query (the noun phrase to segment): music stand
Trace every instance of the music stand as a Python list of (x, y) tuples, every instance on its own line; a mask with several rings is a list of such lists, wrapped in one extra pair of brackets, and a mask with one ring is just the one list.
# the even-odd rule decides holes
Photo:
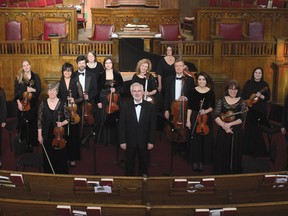
[(262, 125), (260, 126), (264, 126), (270, 128), (271, 128), (271, 127), (270, 123), (265, 114), (254, 109), (250, 109), (250, 112), (252, 112), (251, 114), (257, 119), (259, 126)]

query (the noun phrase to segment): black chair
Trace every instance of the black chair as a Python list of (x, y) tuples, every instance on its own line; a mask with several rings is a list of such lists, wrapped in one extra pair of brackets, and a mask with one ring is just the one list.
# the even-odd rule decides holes
[(15, 132), (18, 126), (17, 118), (18, 110), (16, 102), (12, 101), (6, 101), (7, 111), (7, 116), (5, 129), (8, 130), (9, 134), (10, 144), (10, 151), (12, 151), (12, 134), (14, 130)]
[(274, 135), (281, 132), (281, 121), (283, 109), (283, 106), (278, 104), (271, 104), (270, 109), (268, 116), (268, 119), (269, 125), (261, 125), (261, 131), (266, 134), (268, 139), (269, 145), (269, 152), (270, 152), (272, 148), (271, 149), (272, 139), (273, 135)]

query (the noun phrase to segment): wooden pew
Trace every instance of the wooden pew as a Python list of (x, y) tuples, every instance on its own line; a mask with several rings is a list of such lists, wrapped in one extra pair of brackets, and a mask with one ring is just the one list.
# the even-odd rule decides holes
[[(0, 197), (5, 198), (12, 198), (36, 200), (51, 201), (83, 202), (104, 203), (140, 204), (142, 204), (143, 197), (143, 185), (142, 187), (143, 178), (139, 177), (126, 177), (88, 176), (56, 175), (33, 173), (23, 173), (24, 184), (23, 187), (18, 187), (14, 188), (8, 187), (1, 187), (0, 193)], [(88, 187), (74, 187), (74, 177), (85, 178), (88, 180), (98, 181), (102, 178), (113, 178), (112, 193), (94, 193), (94, 189), (92, 186)], [(9, 176), (11, 172), (7, 171), (0, 171), (0, 176)]]
[(47, 216), (58, 215), (57, 210), (57, 205), (67, 206), (71, 206), (71, 210), (87, 211), (87, 206), (97, 207), (101, 207), (101, 215), (118, 215), (141, 216), (147, 216), (147, 207), (144, 205), (134, 205), (112, 204), (102, 204), (96, 205), (92, 203), (87, 203), (81, 202), (83, 203), (69, 202), (60, 202), (38, 201), (29, 200), (13, 199), (6, 199), (0, 198), (0, 215), (11, 216), (35, 215)]

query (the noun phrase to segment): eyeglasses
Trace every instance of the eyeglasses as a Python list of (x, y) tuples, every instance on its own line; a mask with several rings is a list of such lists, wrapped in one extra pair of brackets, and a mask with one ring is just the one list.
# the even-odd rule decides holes
[(105, 64), (112, 64), (112, 62), (105, 62)]

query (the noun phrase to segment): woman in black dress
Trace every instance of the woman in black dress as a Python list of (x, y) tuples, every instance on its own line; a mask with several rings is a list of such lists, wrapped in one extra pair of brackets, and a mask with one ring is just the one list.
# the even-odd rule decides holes
[[(4, 89), (0, 87), (0, 158), (2, 154), (2, 128), (6, 126), (7, 109), (6, 104), (6, 97)], [(0, 167), (2, 166), (2, 162), (0, 160)]]
[(67, 142), (68, 159), (72, 167), (76, 165), (75, 161), (81, 159), (80, 144), (81, 119), (81, 109), (84, 99), (82, 87), (77, 79), (73, 78), (72, 74), (74, 70), (73, 66), (69, 63), (64, 63), (62, 66), (62, 76), (60, 81), (58, 97), (60, 100), (68, 106), (70, 113), (71, 119), (70, 119)]
[(87, 53), (87, 61), (86, 70), (95, 73), (96, 77), (96, 80), (98, 80), (98, 78), (101, 72), (105, 70), (104, 69), (103, 65), (99, 62), (97, 60), (96, 54), (92, 51), (91, 51)]
[(191, 94), (189, 95), (188, 100), (189, 101), (187, 113), (187, 121), (186, 126), (190, 129), (192, 129), (191, 134), (190, 148), (189, 155), (189, 160), (192, 162), (194, 171), (203, 171), (203, 163), (206, 164), (212, 163), (213, 153), (213, 123), (212, 112), (215, 107), (215, 95), (213, 91), (210, 87), (210, 83), (207, 74), (203, 72), (199, 72), (197, 76), (197, 85)]
[(133, 75), (131, 83), (132, 84), (136, 82), (142, 84), (144, 89), (144, 100), (148, 101), (149, 102), (156, 103), (157, 98), (157, 85), (156, 80), (152, 74), (150, 74), (150, 73), (152, 66), (151, 61), (147, 59), (143, 59), (139, 61), (138, 62), (136, 68), (136, 73)]
[(26, 151), (30, 152), (33, 151), (33, 146), (38, 146), (37, 137), (37, 112), (38, 98), (41, 92), (41, 82), (39, 76), (35, 73), (31, 71), (31, 63), (27, 60), (22, 61), (22, 67), (17, 73), (14, 85), (14, 99), (17, 103), (19, 112), (18, 113), (18, 129), (22, 143), (26, 143)]
[(268, 83), (264, 81), (264, 71), (260, 66), (254, 69), (250, 80), (246, 81), (243, 87), (242, 98), (247, 102), (249, 109), (246, 119), (245, 123), (244, 134), (244, 153), (251, 156), (255, 157), (260, 156), (265, 156), (267, 153), (265, 142), (262, 133), (260, 129), (261, 124), (265, 124), (267, 113), (267, 103), (270, 99), (270, 89)]
[(225, 174), (240, 173), (241, 171), (242, 151), (241, 147), (242, 143), (242, 124), (245, 120), (247, 107), (245, 102), (240, 96), (240, 88), (236, 80), (231, 80), (226, 84), (225, 89), (225, 96), (217, 101), (214, 114), (215, 120), (218, 126), (215, 149), (215, 157), (214, 164), (215, 174)]
[[(38, 140), (40, 144), (42, 144), (44, 151), (43, 157), (44, 161), (44, 173), (68, 174), (67, 157), (67, 151), (64, 140), (66, 137), (64, 133), (54, 135), (55, 131), (54, 127), (58, 127), (56, 131), (69, 123), (70, 118), (68, 109), (65, 103), (61, 102), (57, 96), (59, 88), (59, 82), (53, 83), (48, 83), (48, 99), (41, 102), (39, 107), (38, 114)], [(67, 126), (63, 129), (67, 132)], [(60, 142), (54, 142), (58, 140)], [(51, 166), (49, 165), (51, 161)], [(45, 153), (46, 150), (47, 156)]]
[(101, 73), (99, 77), (99, 81), (98, 83), (100, 95), (100, 103), (97, 103), (98, 107), (101, 111), (100, 115), (101, 121), (100, 129), (98, 135), (98, 142), (106, 145), (110, 144), (117, 145), (118, 140), (117, 125), (121, 104), (121, 98), (120, 96), (123, 91), (123, 79), (120, 73), (114, 69), (114, 60), (110, 57), (105, 57), (103, 64), (105, 69)]
[(157, 71), (158, 85), (158, 90), (163, 96), (164, 94), (166, 79), (170, 76), (175, 76), (175, 69), (174, 65), (175, 61), (175, 57), (173, 55), (173, 51), (172, 47), (168, 46), (167, 45), (166, 52), (166, 56), (165, 56), (161, 59), (160, 60), (157, 66), (156, 73)]

